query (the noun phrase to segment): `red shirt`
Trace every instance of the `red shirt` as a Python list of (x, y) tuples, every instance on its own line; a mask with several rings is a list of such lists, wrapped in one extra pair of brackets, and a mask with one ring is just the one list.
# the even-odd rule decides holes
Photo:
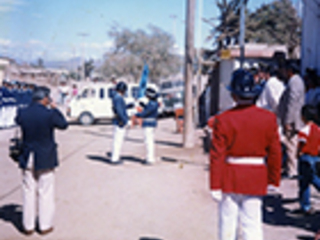
[(320, 131), (318, 127), (313, 123), (311, 123), (306, 125), (299, 131), (298, 136), (298, 140), (299, 142), (303, 142), (305, 143), (301, 150), (301, 151), (303, 154), (307, 154), (313, 156), (317, 156), (319, 152), (320, 140)]
[[(268, 183), (279, 187), (280, 180), (281, 162), (281, 147), (278, 134), (276, 116), (269, 111), (259, 108), (254, 105), (243, 107), (237, 106), (216, 116), (213, 132), (212, 145), (210, 152), (210, 186), (212, 190), (216, 190), (220, 189), (224, 192), (252, 195), (265, 195)], [(257, 157), (266, 158), (265, 164), (253, 165), (255, 164), (233, 164), (226, 162), (226, 157)]]

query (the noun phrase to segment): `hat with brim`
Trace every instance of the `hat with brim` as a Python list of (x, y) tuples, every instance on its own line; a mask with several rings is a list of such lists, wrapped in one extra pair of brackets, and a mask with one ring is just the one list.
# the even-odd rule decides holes
[(231, 82), (229, 86), (227, 86), (227, 89), (234, 94), (242, 98), (254, 98), (258, 96), (261, 92), (262, 91), (262, 87), (260, 84), (256, 84), (251, 73), (243, 69), (239, 69), (234, 72), (233, 71)]

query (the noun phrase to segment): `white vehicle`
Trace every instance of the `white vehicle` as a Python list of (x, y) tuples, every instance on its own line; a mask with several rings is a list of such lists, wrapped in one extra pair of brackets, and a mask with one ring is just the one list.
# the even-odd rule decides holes
[[(94, 83), (84, 87), (80, 90), (78, 95), (71, 100), (68, 106), (67, 112), (67, 116), (72, 120), (76, 120), (83, 125), (89, 125), (93, 124), (97, 120), (108, 119), (112, 119), (114, 115), (112, 108), (112, 97), (115, 92), (115, 85), (110, 83)], [(127, 105), (133, 103), (136, 107), (139, 104), (137, 98), (139, 90), (139, 84), (129, 83), (128, 85), (128, 89), (125, 96), (125, 101)], [(137, 112), (136, 108), (128, 109), (128, 115), (130, 116)], [(154, 88), (157, 92), (158, 90), (157, 86), (154, 84), (149, 84), (146, 86)]]

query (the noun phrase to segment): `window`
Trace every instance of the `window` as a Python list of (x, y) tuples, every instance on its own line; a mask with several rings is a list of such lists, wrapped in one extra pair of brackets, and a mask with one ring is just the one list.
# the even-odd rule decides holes
[(115, 90), (114, 88), (109, 88), (108, 91), (108, 96), (109, 98), (113, 98), (113, 96), (114, 96), (116, 91)]
[(138, 99), (139, 95), (139, 87), (132, 87), (132, 96), (134, 99)]
[(93, 89), (86, 88), (88, 89), (84, 89), (81, 95), (82, 98), (93, 98), (95, 95), (95, 90)]
[(102, 87), (100, 90), (100, 99), (104, 99), (104, 89)]
[(181, 80), (179, 80), (175, 82), (175, 86), (177, 87), (184, 86), (184, 82)]
[(161, 88), (163, 89), (167, 89), (172, 88), (172, 82), (164, 82), (161, 84)]

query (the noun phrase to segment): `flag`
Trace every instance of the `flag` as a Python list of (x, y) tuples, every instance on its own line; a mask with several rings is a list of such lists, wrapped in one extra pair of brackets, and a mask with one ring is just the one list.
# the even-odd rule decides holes
[(143, 69), (140, 82), (139, 85), (139, 89), (138, 98), (141, 98), (145, 96), (145, 93), (147, 85), (148, 79), (149, 69), (147, 64), (145, 62)]

